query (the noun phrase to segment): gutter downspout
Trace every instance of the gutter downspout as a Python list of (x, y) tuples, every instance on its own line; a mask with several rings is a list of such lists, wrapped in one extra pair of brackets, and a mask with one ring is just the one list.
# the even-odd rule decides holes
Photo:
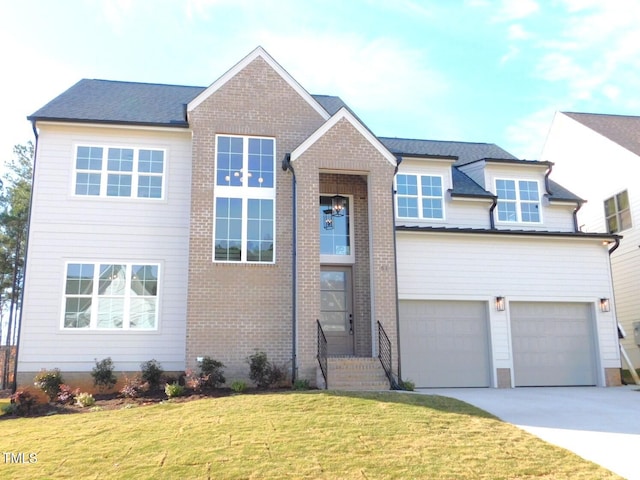
[(31, 224), (34, 194), (34, 190), (36, 170), (36, 160), (38, 155), (39, 135), (36, 126), (36, 121), (32, 119), (32, 129), (34, 134), (35, 140), (33, 160), (31, 186), (31, 193), (30, 197), (27, 224), (27, 231), (24, 239), (25, 247), (22, 285), (19, 304), (20, 308), (18, 319), (16, 343), (16, 357), (14, 365), (13, 374), (14, 380), (11, 393), (15, 393), (17, 388), (17, 381), (18, 361), (20, 345), (22, 320), (23, 318), (24, 303), (23, 303), (26, 284), (28, 259), (29, 235)]
[[(618, 334), (618, 341), (619, 351), (629, 367), (629, 370), (636, 385), (640, 385), (640, 379), (637, 374), (635, 370), (635, 366), (632, 364), (630, 359), (623, 346), (620, 342), (620, 338)], [(615, 237), (615, 244), (612, 248), (608, 250), (609, 256), (610, 277), (613, 279), (612, 273), (611, 256), (614, 251), (620, 246), (620, 239)], [(617, 320), (617, 313), (616, 316), (616, 326), (619, 334), (620, 330), (620, 326)], [(614, 306), (615, 304), (615, 292), (614, 294)], [(622, 368), (622, 361), (621, 366)]]
[(498, 198), (499, 197), (496, 196), (492, 197), (492, 204), (489, 210), (489, 214), (490, 226), (491, 230), (495, 230), (495, 226), (494, 211), (497, 206), (498, 202)]
[(545, 189), (548, 195), (552, 195), (552, 192), (549, 185), (549, 177), (552, 172), (553, 167), (553, 163), (549, 162), (548, 164), (548, 168), (544, 178), (545, 180)]
[[(395, 278), (395, 288), (396, 310), (396, 330), (397, 346), (398, 384), (402, 386), (401, 361), (400, 332), (400, 323), (399, 319), (400, 315), (399, 308), (399, 290), (398, 279), (397, 256), (397, 238), (395, 212), (395, 199), (396, 191), (392, 181), (391, 190), (392, 209), (393, 213), (392, 217), (393, 227), (393, 238)], [(394, 173), (394, 179), (398, 171), (399, 167), (402, 161), (402, 157), (396, 156), (397, 161)]]
[(282, 169), (285, 171), (289, 170), (292, 175), (292, 362), (291, 373), (292, 383), (296, 381), (297, 375), (297, 285), (297, 197), (296, 187), (297, 183), (295, 172), (291, 163), (291, 155), (287, 152), (282, 162)]
[[(584, 203), (585, 202), (578, 202), (576, 207), (573, 212), (574, 231), (577, 233), (579, 232), (579, 228), (577, 216), (579, 211), (582, 207)], [(614, 247), (617, 248), (617, 247), (618, 246)]]

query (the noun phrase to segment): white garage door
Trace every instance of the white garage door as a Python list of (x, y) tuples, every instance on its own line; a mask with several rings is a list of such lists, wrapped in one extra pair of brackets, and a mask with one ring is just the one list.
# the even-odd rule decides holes
[(512, 302), (510, 306), (515, 386), (563, 386), (596, 385), (596, 371), (594, 329), (591, 313), (591, 305), (579, 303), (542, 303)]
[(403, 300), (400, 303), (400, 329), (402, 378), (415, 382), (417, 387), (490, 387), (490, 357), (489, 338), (486, 302), (421, 301)]

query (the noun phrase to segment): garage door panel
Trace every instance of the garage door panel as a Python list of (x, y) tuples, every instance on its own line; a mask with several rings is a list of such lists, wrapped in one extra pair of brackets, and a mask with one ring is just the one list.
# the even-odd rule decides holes
[(512, 302), (510, 306), (515, 386), (551, 386), (596, 385), (596, 369), (594, 331), (590, 305), (582, 303), (548, 303)]
[(482, 302), (407, 301), (400, 301), (400, 333), (403, 377), (412, 380), (419, 387), (486, 387), (490, 385), (490, 357), (488, 327), (486, 304)]

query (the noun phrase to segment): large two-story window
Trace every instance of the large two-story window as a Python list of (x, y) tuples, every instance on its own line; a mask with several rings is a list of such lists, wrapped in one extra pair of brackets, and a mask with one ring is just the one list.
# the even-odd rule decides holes
[(274, 209), (275, 199), (275, 142), (274, 138), (231, 136), (221, 136), (216, 136), (216, 161), (214, 205), (215, 215), (214, 238), (214, 260), (226, 262), (274, 262), (275, 243), (274, 239), (275, 225)]
[(616, 233), (631, 228), (632, 224), (628, 192), (625, 190), (610, 198), (606, 199), (604, 203), (607, 228), (609, 233)]
[(541, 222), (540, 209), (540, 198), (538, 182), (529, 180), (496, 179), (496, 191), (498, 198), (498, 220), (502, 222), (537, 223)]
[(441, 176), (409, 174), (396, 174), (396, 213), (398, 218), (437, 219), (444, 219), (443, 185), (443, 181)]
[(158, 199), (163, 197), (163, 191), (165, 164), (165, 152), (161, 150), (136, 148), (117, 148), (97, 146), (78, 146), (76, 150), (75, 167), (75, 180), (74, 191), (76, 195), (91, 196), (116, 197), (150, 198)]
[(78, 263), (67, 263), (64, 296), (64, 306), (63, 329), (156, 330), (158, 313), (158, 284), (159, 264), (113, 263)]

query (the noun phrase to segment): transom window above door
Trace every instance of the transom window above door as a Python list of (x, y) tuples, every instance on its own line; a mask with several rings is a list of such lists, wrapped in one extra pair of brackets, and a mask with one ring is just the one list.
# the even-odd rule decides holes
[(275, 138), (218, 135), (216, 139), (216, 162), (214, 198), (214, 245), (213, 260), (217, 262), (270, 263), (275, 262), (275, 218), (274, 214), (275, 190)]
[(539, 186), (537, 181), (525, 180), (496, 179), (496, 193), (498, 197), (498, 221), (503, 222), (526, 223), (541, 223)]
[(440, 220), (444, 218), (443, 183), (442, 176), (407, 174), (397, 174), (395, 179), (396, 183), (396, 214), (398, 218), (435, 219)]
[(353, 263), (354, 259), (353, 244), (353, 227), (352, 210), (351, 206), (352, 200), (352, 196), (340, 196), (341, 207), (336, 210), (335, 196), (325, 195), (321, 195), (319, 203), (319, 218), (320, 250), (321, 261), (327, 263)]

